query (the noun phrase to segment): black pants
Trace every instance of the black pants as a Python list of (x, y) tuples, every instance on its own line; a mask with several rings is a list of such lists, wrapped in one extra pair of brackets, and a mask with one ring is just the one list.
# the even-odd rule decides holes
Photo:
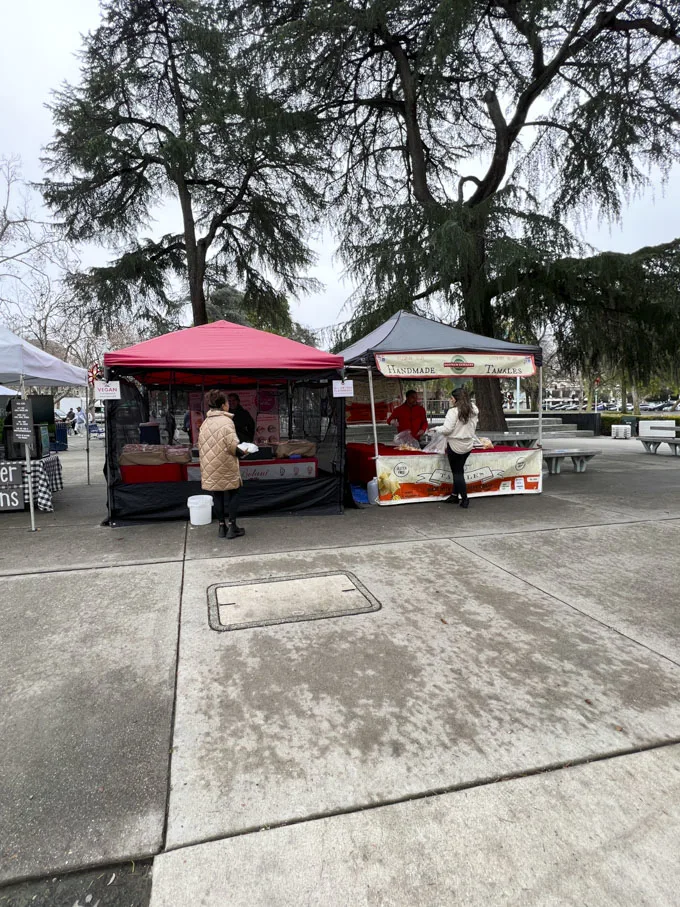
[(220, 523), (225, 523), (225, 511), (228, 515), (229, 522), (235, 522), (237, 517), (239, 500), (241, 489), (239, 486), (237, 489), (222, 491), (212, 491), (214, 505), (214, 509)]
[(470, 452), (460, 454), (455, 452), (447, 444), (447, 454), (450, 466), (453, 476), (453, 493), (459, 495), (462, 500), (467, 500), (467, 490), (464, 475), (464, 468), (466, 461), (470, 454)]

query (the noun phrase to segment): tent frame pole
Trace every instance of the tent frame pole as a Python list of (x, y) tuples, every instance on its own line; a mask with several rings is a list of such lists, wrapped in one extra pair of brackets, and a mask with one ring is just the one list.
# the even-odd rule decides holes
[(379, 456), (379, 452), (376, 417), (375, 406), (372, 371), (370, 365), (367, 369), (368, 375), (369, 391), (371, 410), (372, 427), (374, 443), (374, 451), (376, 462), (376, 475), (377, 473), (377, 460)]
[(366, 370), (368, 375), (369, 393), (371, 412), (372, 429), (374, 442), (374, 456), (376, 460), (376, 476), (377, 474), (377, 459), (379, 456), (379, 449), (377, 431), (377, 427), (372, 371), (372, 367), (368, 366), (348, 365), (344, 369)]
[(539, 389), (538, 412), (538, 445), (541, 449), (543, 445), (543, 368), (541, 364), (539, 367)]
[(88, 384), (86, 388), (86, 410), (85, 414), (86, 422), (86, 455), (87, 477), (87, 485), (91, 486), (90, 459), (90, 405), (94, 411), (94, 404), (93, 399), (91, 405), (91, 391), (93, 392), (94, 388), (90, 385), (88, 377)]
[[(31, 532), (36, 532), (35, 521), (35, 513), (33, 495), (33, 484), (31, 466), (31, 456), (30, 458), (31, 443), (25, 443), (25, 464), (29, 495), (29, 506), (30, 512)], [(24, 374), (20, 375), (20, 399), (29, 400), (25, 390)]]

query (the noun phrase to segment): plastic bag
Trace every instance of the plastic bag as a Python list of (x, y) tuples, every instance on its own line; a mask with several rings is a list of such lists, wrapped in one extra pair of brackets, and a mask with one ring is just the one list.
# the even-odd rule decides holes
[(423, 452), (442, 454), (446, 454), (447, 442), (447, 437), (437, 432), (433, 432), (430, 439), (423, 449)]
[(406, 448), (420, 450), (420, 444), (413, 436), (410, 431), (404, 431), (397, 434), (394, 439), (394, 443), (397, 448), (402, 449)]

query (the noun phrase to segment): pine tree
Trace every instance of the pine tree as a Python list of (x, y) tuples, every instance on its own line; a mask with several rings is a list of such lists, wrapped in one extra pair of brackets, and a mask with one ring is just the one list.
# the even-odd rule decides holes
[[(67, 238), (73, 242), (94, 241), (122, 252), (111, 264), (71, 278), (76, 298), (98, 322), (109, 323), (118, 318), (151, 318), (172, 308), (172, 287), (187, 282), (195, 325), (207, 321), (204, 284), (210, 267), (243, 287), (250, 307), (265, 306), (283, 292), (294, 294), (305, 287), (300, 275), (313, 259), (304, 239), (309, 221), (316, 216), (321, 198), (314, 185), (321, 155), (307, 114), (294, 110), (283, 91), (273, 86), (267, 70), (251, 71), (239, 59), (244, 40), (235, 32), (232, 11), (213, 0), (104, 0), (101, 24), (84, 42), (80, 85), (64, 85), (50, 105), (57, 131), (44, 159), (51, 177), (41, 186), (47, 203), (65, 224)], [(181, 231), (146, 240), (159, 205), (172, 203), (181, 211)]]
[[(356, 322), (365, 328), (396, 309), (410, 307), (427, 312), (428, 300), (444, 301), (465, 328), (489, 336), (499, 336), (498, 300), (509, 297), (525, 276), (584, 252), (568, 227), (573, 218), (597, 212), (616, 219), (626, 194), (646, 184), (645, 167), (667, 169), (678, 149), (678, 113), (680, 97), (680, 4), (645, 0), (400, 0), (278, 0), (247, 6), (253, 32), (263, 36), (258, 52), (277, 63), (277, 75), (324, 119), (339, 162), (334, 185), (342, 255), (361, 286)], [(474, 382), (486, 428), (504, 427), (499, 383), (488, 379)]]

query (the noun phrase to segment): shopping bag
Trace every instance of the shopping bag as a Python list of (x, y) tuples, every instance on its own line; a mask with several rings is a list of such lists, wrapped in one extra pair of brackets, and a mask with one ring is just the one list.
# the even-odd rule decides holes
[(409, 448), (417, 450), (420, 450), (420, 444), (414, 437), (410, 431), (404, 431), (397, 434), (394, 439), (395, 446), (399, 448)]
[(424, 452), (442, 454), (446, 454), (447, 440), (445, 435), (435, 432), (423, 449)]

